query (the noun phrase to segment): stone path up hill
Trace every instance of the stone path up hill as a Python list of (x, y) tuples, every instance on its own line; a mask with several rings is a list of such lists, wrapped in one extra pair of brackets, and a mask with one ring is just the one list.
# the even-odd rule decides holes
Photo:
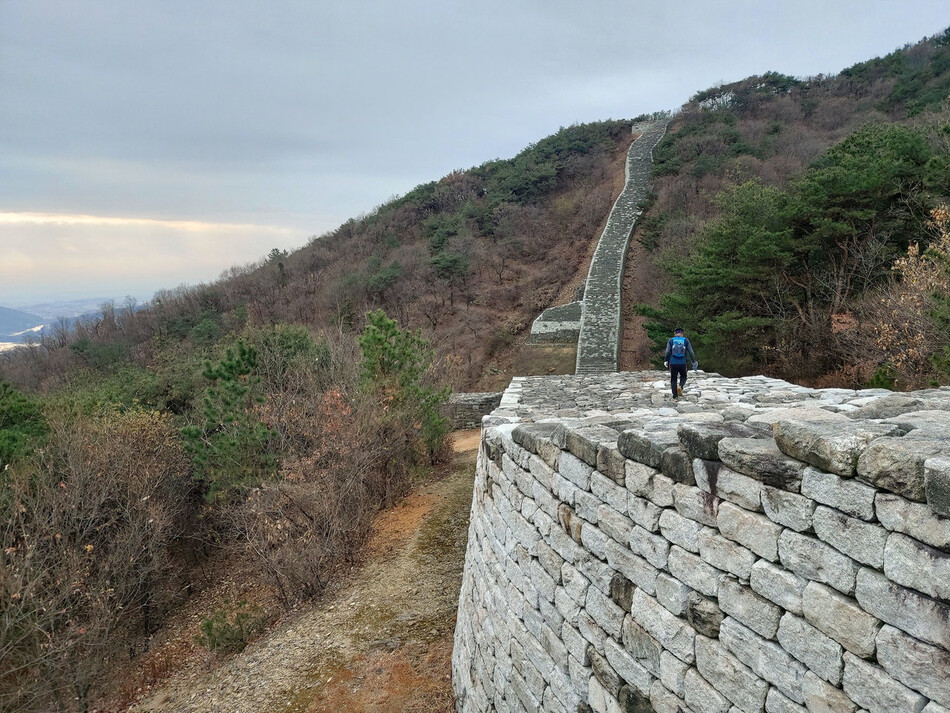
[(642, 134), (629, 148), (626, 166), (626, 182), (612, 209), (590, 265), (582, 305), (576, 367), (577, 374), (617, 372), (619, 361), (621, 311), (621, 286), (629, 240), (635, 224), (641, 212), (638, 208), (649, 193), (653, 150), (665, 134), (667, 122), (663, 120), (646, 125)]

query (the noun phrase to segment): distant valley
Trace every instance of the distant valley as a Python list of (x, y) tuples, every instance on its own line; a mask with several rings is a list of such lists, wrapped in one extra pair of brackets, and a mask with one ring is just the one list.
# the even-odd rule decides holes
[(108, 297), (53, 301), (31, 304), (18, 305), (14, 308), (0, 306), (0, 351), (27, 342), (30, 337), (38, 338), (60, 320), (66, 320), (70, 326), (77, 320), (97, 314), (102, 304), (109, 301)]

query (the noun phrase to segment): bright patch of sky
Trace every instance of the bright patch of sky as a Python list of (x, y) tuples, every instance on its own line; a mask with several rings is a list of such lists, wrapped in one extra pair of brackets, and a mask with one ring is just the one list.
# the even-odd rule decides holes
[(148, 298), (159, 288), (214, 279), (228, 267), (262, 258), (272, 247), (294, 248), (420, 183), (518, 151), (563, 126), (679, 107), (696, 91), (770, 70), (798, 76), (831, 73), (941, 31), (948, 22), (945, 3), (931, 0), (775, 0), (686, 0), (675, 3), (610, 0), (482, 0), (320, 0), (161, 0), (0, 0), (0, 286), (0, 304), (91, 296)]

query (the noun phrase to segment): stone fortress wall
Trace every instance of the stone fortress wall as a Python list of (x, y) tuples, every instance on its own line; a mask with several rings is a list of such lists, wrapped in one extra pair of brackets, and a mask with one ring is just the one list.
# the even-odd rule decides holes
[(533, 322), (528, 339), (529, 344), (554, 343), (578, 343), (578, 352), (576, 366), (577, 373), (605, 373), (617, 370), (619, 361), (621, 288), (627, 250), (634, 226), (641, 213), (639, 206), (649, 193), (653, 150), (665, 134), (667, 124), (665, 120), (634, 124), (631, 131), (642, 134), (629, 146), (625, 167), (625, 185), (612, 208), (592, 259), (582, 296), (567, 304), (551, 307), (543, 311)]
[(453, 680), (459, 712), (522, 711), (705, 713), (853, 713), (948, 712), (950, 706), (950, 387), (902, 395), (879, 390), (813, 390), (762, 377), (730, 379), (693, 371), (682, 399), (673, 402), (664, 372), (515, 378), (496, 410), (483, 423), (453, 658)]
[(626, 180), (624, 188), (616, 200), (592, 258), (581, 306), (576, 367), (576, 374), (588, 374), (615, 372), (619, 367), (621, 312), (621, 289), (627, 251), (634, 226), (641, 213), (640, 206), (649, 193), (653, 150), (664, 136), (668, 121), (663, 120), (633, 126), (634, 131), (641, 131), (641, 136), (629, 147), (625, 169)]

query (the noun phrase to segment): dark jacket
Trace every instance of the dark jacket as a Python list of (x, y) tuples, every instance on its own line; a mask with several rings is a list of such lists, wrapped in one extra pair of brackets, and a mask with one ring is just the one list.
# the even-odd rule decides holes
[(672, 355), (672, 350), (673, 338), (669, 339), (666, 347), (666, 351), (664, 361), (665, 361), (671, 364), (690, 364), (696, 361), (696, 358), (689, 340), (685, 336), (686, 355), (679, 357)]

